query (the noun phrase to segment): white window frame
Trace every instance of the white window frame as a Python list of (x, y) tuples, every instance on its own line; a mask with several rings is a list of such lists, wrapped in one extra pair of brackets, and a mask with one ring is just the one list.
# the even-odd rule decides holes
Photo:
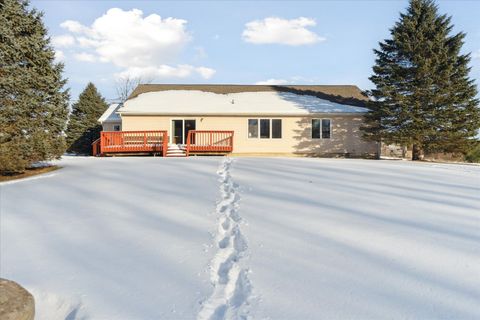
[[(260, 139), (260, 118), (248, 118), (247, 121), (247, 130), (246, 135), (247, 133), (247, 139)], [(249, 134), (250, 133), (249, 126), (249, 121), (251, 120), (257, 120), (257, 137), (250, 137)]]
[[(332, 125), (333, 122), (331, 118), (311, 118), (310, 124), (311, 128), (311, 132), (310, 136), (312, 140), (331, 139), (332, 139), (333, 134)], [(320, 137), (318, 138), (313, 138), (313, 126), (312, 124), (313, 120), (319, 120), (320, 122)], [(330, 137), (328, 138), (324, 138), (323, 135), (323, 120), (329, 120), (330, 126), (329, 124)]]
[[(279, 139), (283, 139), (283, 119), (279, 118), (271, 118), (270, 121), (270, 139), (275, 139), (275, 140)], [(280, 138), (274, 138), (273, 135), (273, 120), (280, 120), (281, 127), (280, 134)]]
[[(247, 118), (247, 130), (246, 135), (247, 133), (247, 139), (254, 140), (256, 139), (261, 140), (271, 140), (269, 139), (279, 140), (283, 139), (283, 119), (281, 118), (271, 118), (264, 117), (260, 118)], [(261, 121), (259, 121), (263, 119), (269, 121), (269, 138), (261, 138), (260, 134), (261, 128)], [(281, 137), (279, 138), (274, 138), (272, 137), (273, 129), (272, 120), (280, 120), (281, 122)], [(249, 120), (257, 120), (258, 126), (257, 133), (257, 137), (249, 137)]]
[[(321, 130), (320, 128), (321, 135), (321, 139), (332, 139), (333, 134), (332, 125), (332, 119), (330, 118), (322, 118), (321, 125)], [(329, 128), (330, 136), (328, 138), (324, 138), (323, 135), (323, 120), (329, 120)]]

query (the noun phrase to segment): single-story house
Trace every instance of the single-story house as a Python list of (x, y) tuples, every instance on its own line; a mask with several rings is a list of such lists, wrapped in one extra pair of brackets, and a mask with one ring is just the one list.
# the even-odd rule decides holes
[(98, 120), (98, 121), (102, 126), (102, 130), (105, 131), (121, 131), (121, 125), (122, 121), (121, 116), (117, 113), (118, 109), (123, 105), (119, 103), (113, 103), (115, 104), (111, 104)]
[[(117, 146), (127, 141), (132, 145), (139, 147), (143, 140), (144, 145), (162, 145), (153, 151), (163, 150), (164, 155), (168, 155), (167, 151), (176, 149), (177, 153), (224, 152), (249, 155), (266, 154), (277, 155), (333, 156), (337, 155), (354, 156), (376, 155), (378, 151), (378, 143), (364, 140), (360, 128), (363, 122), (363, 115), (368, 111), (365, 107), (366, 98), (358, 87), (351, 85), (303, 85), (281, 86), (259, 85), (184, 85), (140, 84), (123, 104), (111, 105), (99, 120), (107, 137), (104, 143)], [(115, 130), (125, 138), (114, 141)], [(105, 146), (100, 153), (109, 153)], [(142, 139), (141, 132), (146, 133)]]

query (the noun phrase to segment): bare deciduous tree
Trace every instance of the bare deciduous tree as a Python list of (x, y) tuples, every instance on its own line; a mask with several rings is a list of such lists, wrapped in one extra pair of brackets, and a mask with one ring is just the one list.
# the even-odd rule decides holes
[(130, 95), (139, 84), (146, 84), (150, 83), (154, 80), (150, 78), (136, 77), (132, 77), (127, 75), (120, 78), (116, 80), (115, 87), (118, 98), (121, 102), (124, 102)]

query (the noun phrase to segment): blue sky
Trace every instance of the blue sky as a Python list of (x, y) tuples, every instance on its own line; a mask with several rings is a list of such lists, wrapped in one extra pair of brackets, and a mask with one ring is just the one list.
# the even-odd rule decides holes
[[(380, 41), (389, 36), (389, 30), (398, 19), (399, 13), (407, 7), (408, 0), (396, 1), (258, 1), (239, 2), (229, 1), (178, 1), (174, 2), (146, 1), (32, 1), (31, 5), (45, 12), (44, 20), (58, 52), (58, 58), (64, 61), (73, 101), (89, 81), (93, 82), (107, 99), (115, 99), (115, 79), (126, 75), (137, 76), (160, 83), (223, 83), (242, 84), (265, 83), (292, 84), (353, 84), (367, 90), (373, 86), (368, 79), (375, 58), (372, 51)], [(480, 1), (437, 1), (441, 13), (452, 14), (456, 32), (463, 31), (467, 33), (464, 51), (473, 53), (471, 77), (480, 80), (480, 23), (477, 16), (480, 11)]]

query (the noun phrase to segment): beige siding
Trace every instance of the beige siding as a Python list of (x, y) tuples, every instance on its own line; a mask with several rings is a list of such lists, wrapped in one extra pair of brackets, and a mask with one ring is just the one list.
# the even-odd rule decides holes
[(367, 142), (362, 139), (359, 127), (363, 121), (361, 116), (331, 116), (325, 115), (321, 117), (331, 119), (332, 134), (330, 139), (311, 139), (311, 119), (320, 117), (264, 117), (271, 119), (282, 119), (282, 139), (250, 139), (247, 134), (248, 128), (248, 119), (259, 117), (240, 116), (234, 117), (208, 116), (203, 117), (197, 116), (188, 117), (144, 116), (122, 116), (123, 130), (168, 130), (170, 136), (172, 119), (196, 119), (197, 130), (234, 130), (234, 153), (243, 154), (264, 154), (268, 153), (277, 154), (303, 154), (320, 155), (349, 154), (353, 155), (374, 154), (377, 150), (376, 143)]
[(114, 126), (116, 125), (120, 125), (120, 130), (122, 130), (122, 124), (119, 120), (119, 122), (104, 122), (102, 125), (102, 130), (105, 131), (114, 131)]
[(156, 116), (122, 116), (122, 121), (123, 129), (121, 129), (125, 131), (146, 130), (166, 130), (170, 131), (170, 117)]

